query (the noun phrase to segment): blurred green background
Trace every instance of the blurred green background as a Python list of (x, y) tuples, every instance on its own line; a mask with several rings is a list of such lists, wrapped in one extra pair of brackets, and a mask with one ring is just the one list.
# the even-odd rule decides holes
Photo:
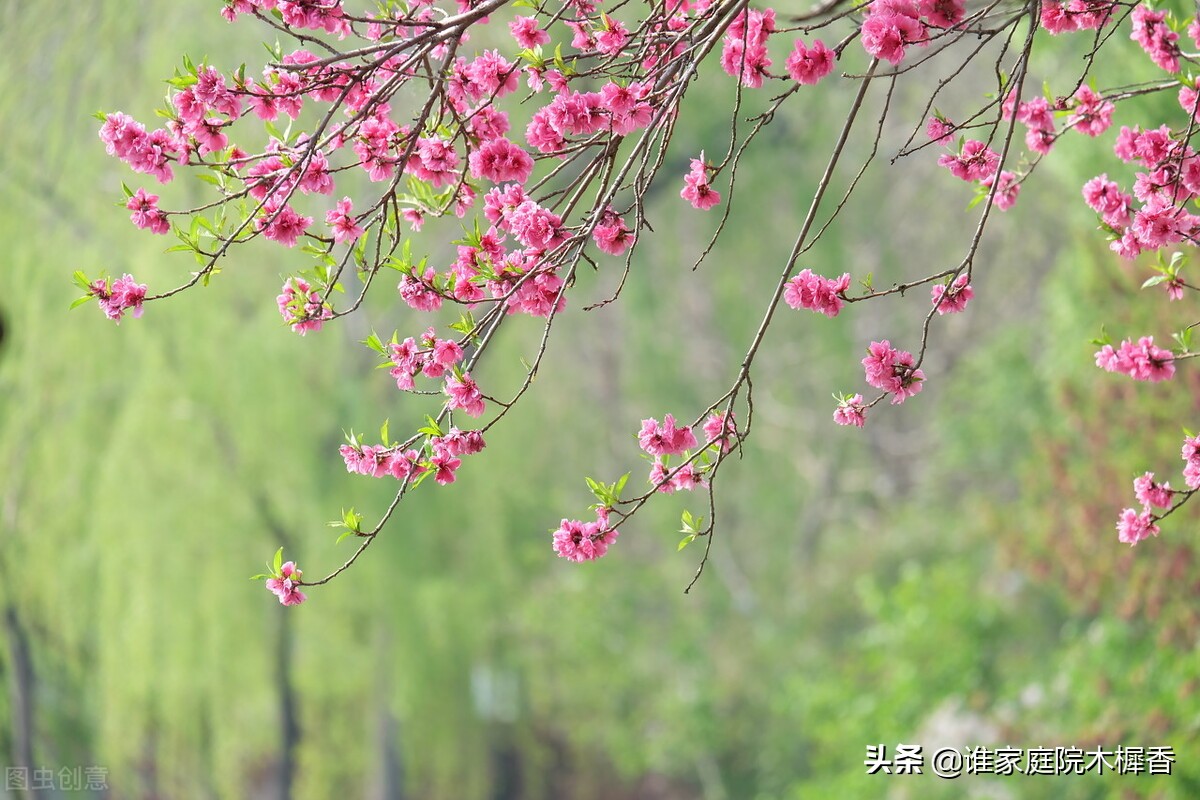
[[(584, 275), (531, 397), (446, 488), (426, 483), (352, 572), (287, 610), (249, 576), (282, 544), (312, 578), (342, 563), (351, 546), (322, 524), (351, 504), (372, 518), (386, 507), (393, 484), (346, 475), (336, 451), (344, 430), (408, 429), (428, 408), (397, 391), (359, 341), (371, 330), (413, 332), (426, 324), (391, 297), (356, 318), (301, 339), (283, 327), (273, 301), (284, 276), (307, 266), (304, 255), (274, 247), (245, 248), (213, 283), (113, 327), (92, 304), (69, 313), (72, 274), (133, 274), (155, 291), (180, 282), (193, 263), (128, 223), (119, 183), (160, 191), (105, 155), (91, 112), (122, 110), (148, 122), (184, 52), (227, 69), (266, 57), (253, 23), (225, 24), (213, 3), (91, 2), (59, 6), (0, 1), (0, 230), (9, 285), (0, 300), (0, 721), (0, 766), (24, 769), (100, 765), (114, 798), (914, 798), (1188, 798), (1200, 796), (1199, 584), (1190, 507), (1134, 551), (1117, 544), (1114, 523), (1136, 473), (1175, 473), (1181, 423), (1196, 417), (1200, 380), (1186, 367), (1170, 385), (1140, 386), (1096, 370), (1087, 341), (1105, 322), (1115, 337), (1166, 332), (1184, 317), (1159, 294), (1129, 302), (1147, 271), (1110, 258), (1077, 192), (1084, 179), (1119, 166), (1104, 142), (1061, 147), (987, 236), (968, 314), (936, 320), (925, 392), (899, 409), (877, 409), (863, 432), (833, 426), (831, 392), (861, 388), (860, 351), (872, 337), (915, 348), (928, 294), (854, 307), (835, 320), (803, 312), (779, 315), (757, 364), (755, 429), (741, 462), (728, 464), (717, 487), (722, 523), (702, 582), (685, 597), (699, 548), (676, 552), (679, 513), (700, 498), (663, 497), (629, 526), (604, 560), (577, 566), (554, 558), (547, 531), (591, 502), (582, 477), (644, 479), (632, 434), (643, 416), (693, 418), (729, 384), (791, 242), (848, 95), (836, 87), (792, 101), (742, 165), (730, 228), (704, 267), (690, 270), (715, 221), (675, 197), (689, 155), (727, 145), (729, 120), (699, 111), (729, 104), (733, 84), (718, 74), (701, 81), (666, 174), (623, 301), (585, 315), (577, 309), (613, 290), (617, 274)], [(805, 265), (826, 275), (873, 272), (879, 285), (952, 266), (969, 237), (968, 188), (947, 179), (925, 151), (871, 177)], [(938, 777), (865, 775), (866, 746), (904, 742), (925, 747), (1173, 746), (1173, 776)], [(507, 326), (489, 374), (502, 375), (537, 341), (535, 320)], [(984, 88), (966, 85), (938, 102), (945, 114), (966, 113)], [(900, 114), (883, 132), (888, 158), (919, 121)], [(167, 208), (198, 200), (200, 188), (172, 185), (161, 190)], [(919, 110), (923, 87), (899, 85), (894, 107)], [(1041, 62), (1039, 81), (1078, 61)], [(1143, 121), (1123, 106), (1117, 124)]]

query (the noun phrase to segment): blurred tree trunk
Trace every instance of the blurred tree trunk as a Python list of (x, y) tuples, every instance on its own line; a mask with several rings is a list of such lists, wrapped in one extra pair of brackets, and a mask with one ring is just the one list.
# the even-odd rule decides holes
[(32, 770), (34, 765), (33, 750), (34, 691), (35, 675), (26, 631), (15, 606), (9, 604), (5, 611), (6, 636), (9, 646), (9, 661), (12, 667), (10, 687), (12, 711), (13, 751), (12, 755), (14, 767), (28, 771)]
[(292, 676), (293, 647), (292, 642), (292, 615), (285, 612), (278, 615), (279, 621), (279, 641), (276, 649), (276, 668), (280, 707), (280, 728), (282, 736), (278, 780), (278, 800), (291, 800), (293, 776), (296, 769), (295, 751), (300, 739), (300, 732), (296, 708), (298, 703)]

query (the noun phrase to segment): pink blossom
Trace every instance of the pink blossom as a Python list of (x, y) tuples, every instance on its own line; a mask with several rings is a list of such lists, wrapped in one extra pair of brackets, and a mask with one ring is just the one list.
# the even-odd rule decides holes
[(423, 226), (424, 222), (424, 214), (421, 209), (413, 208), (407, 208), (402, 211), (403, 218), (408, 222), (410, 227), (413, 232), (419, 232)]
[(600, 96), (603, 107), (615, 116), (620, 115), (626, 115), (633, 111), (647, 95), (649, 88), (646, 84), (638, 82), (632, 82), (627, 86), (622, 86), (614, 82), (610, 82), (601, 87)]
[(156, 234), (165, 234), (169, 232), (170, 226), (165, 213), (157, 207), (158, 196), (145, 193), (145, 189), (139, 188), (134, 195), (128, 198), (126, 208), (132, 211), (130, 219), (138, 228), (147, 229)]
[(294, 247), (300, 236), (304, 234), (313, 221), (311, 217), (302, 216), (289, 205), (284, 205), (276, 210), (269, 201), (264, 207), (263, 214), (255, 219), (255, 228), (262, 233), (265, 238), (275, 241), (287, 247)]
[(703, 431), (705, 435), (706, 444), (710, 445), (716, 442), (720, 443), (721, 452), (729, 452), (733, 447), (737, 438), (737, 431), (732, 412), (725, 415), (711, 413), (703, 426)]
[(333, 179), (329, 169), (328, 161), (324, 153), (318, 150), (313, 153), (305, 167), (303, 174), (298, 185), (301, 191), (305, 193), (331, 194), (333, 190)]
[(861, 394), (856, 394), (851, 397), (840, 401), (834, 412), (833, 419), (839, 425), (861, 427), (865, 426), (865, 419), (866, 409), (863, 404), (863, 398)]
[(105, 144), (107, 153), (123, 160), (135, 171), (153, 175), (161, 184), (169, 181), (174, 177), (169, 161), (182, 150), (171, 132), (160, 128), (148, 134), (142, 125), (123, 113), (118, 112), (107, 115), (98, 135)]
[(1149, 471), (1134, 480), (1135, 497), (1143, 504), (1144, 508), (1148, 510), (1152, 507), (1165, 508), (1170, 508), (1172, 504), (1173, 491), (1168, 483), (1157, 483), (1153, 480), (1154, 474)]
[(435, 189), (454, 183), (458, 176), (459, 156), (452, 143), (438, 137), (418, 138), (417, 149), (406, 165), (406, 170), (412, 172), (417, 178), (429, 182)]
[(654, 487), (656, 492), (665, 493), (669, 494), (674, 492), (675, 488), (671, 480), (668, 479), (668, 468), (661, 458), (656, 458), (653, 463), (648, 478), (648, 482)]
[(294, 562), (289, 561), (282, 565), (278, 574), (266, 580), (266, 588), (277, 596), (281, 604), (287, 606), (298, 605), (306, 600), (307, 596), (298, 589), (302, 583), (302, 571), (296, 567)]
[(1049, 102), (1045, 97), (1037, 96), (1026, 102), (1021, 103), (1017, 111), (1017, 119), (1031, 129), (1054, 132), (1055, 124), (1053, 110)]
[(1107, 101), (1085, 84), (1078, 89), (1074, 96), (1076, 104), (1072, 114), (1068, 119), (1068, 125), (1085, 134), (1092, 137), (1098, 136), (1110, 127), (1115, 107), (1111, 101)]
[(550, 35), (545, 31), (540, 29), (538, 22), (535, 17), (518, 16), (508, 23), (509, 30), (520, 47), (531, 50), (539, 46), (550, 42)]
[(952, 143), (955, 126), (950, 120), (942, 117), (935, 116), (929, 118), (926, 127), (926, 135), (932, 140), (943, 146), (948, 146)]
[(469, 79), (466, 91), (473, 100), (478, 101), (486, 97), (502, 97), (516, 90), (519, 83), (517, 66), (505, 58), (496, 50), (489, 50), (482, 53), (466, 66), (465, 71)]
[(1105, 344), (1095, 355), (1096, 364), (1106, 371), (1120, 373), (1141, 381), (1159, 382), (1171, 378), (1175, 373), (1174, 354), (1170, 351), (1153, 345), (1153, 336), (1142, 337), (1135, 345), (1131, 339), (1124, 340), (1117, 349)]
[(925, 45), (929, 39), (926, 28), (919, 18), (919, 11), (915, 3), (910, 0), (876, 0), (871, 6), (861, 26), (861, 39), (865, 50), (872, 56), (897, 64), (903, 59), (907, 47), (914, 44)]
[[(1006, 211), (1014, 205), (1019, 194), (1022, 185), (1017, 181), (1017, 177), (1012, 171), (1001, 171), (999, 183), (993, 196), (994, 205), (1001, 211)], [(995, 174), (980, 181), (983, 187), (990, 189), (994, 181)]]
[(1134, 8), (1132, 15), (1133, 24), (1130, 38), (1138, 43), (1158, 67), (1170, 73), (1178, 72), (1180, 68), (1179, 59), (1181, 52), (1177, 43), (1179, 38), (1178, 33), (1172, 31), (1165, 21), (1166, 11), (1152, 11), (1147, 6), (1140, 4)]
[(1135, 212), (1130, 228), (1143, 249), (1151, 250), (1179, 242), (1192, 236), (1193, 232), (1200, 220), (1160, 197), (1155, 196), (1150, 198), (1144, 207)]
[(326, 213), (326, 223), (332, 227), (335, 243), (341, 243), (347, 241), (354, 241), (361, 237), (366, 231), (358, 225), (351, 212), (353, 203), (349, 197), (345, 197), (336, 204), (336, 208)]
[(888, 339), (880, 342), (872, 342), (868, 349), (868, 355), (861, 362), (865, 370), (867, 383), (874, 387), (893, 394), (892, 404), (901, 404), (906, 399), (920, 392), (923, 387), (924, 372), (914, 367), (914, 360), (911, 353), (892, 348)]
[(561, 217), (531, 200), (526, 200), (514, 209), (506, 220), (510, 231), (523, 246), (542, 251), (552, 250), (565, 240)]
[(456, 427), (452, 427), (445, 436), (432, 438), (431, 442), (435, 448), (441, 448), (453, 456), (476, 454), (484, 449), (486, 445), (482, 433), (478, 431), (472, 431), (464, 432)]
[(430, 467), (436, 470), (434, 478), (439, 485), (446, 485), (456, 480), (456, 471), (461, 465), (461, 459), (457, 458), (447, 449), (443, 447), (435, 447), (433, 455), (430, 460)]
[(473, 177), (486, 179), (496, 183), (512, 181), (523, 183), (528, 179), (534, 168), (534, 161), (527, 152), (504, 137), (484, 142), (477, 151), (472, 152), (469, 158), (470, 171)]
[(973, 298), (973, 289), (968, 282), (968, 276), (964, 274), (954, 280), (947, 292), (947, 285), (941, 284), (936, 284), (932, 287), (931, 294), (933, 304), (939, 315), (950, 313), (958, 313), (964, 310), (969, 300)]
[(310, 331), (320, 331), (324, 320), (332, 318), (332, 310), (305, 279), (294, 277), (288, 279), (282, 287), (281, 294), (277, 296), (277, 305), (281, 314), (293, 331), (303, 335)]
[(1140, 541), (1151, 536), (1157, 537), (1160, 531), (1159, 527), (1154, 522), (1154, 518), (1150, 511), (1146, 510), (1140, 514), (1132, 508), (1127, 508), (1122, 511), (1117, 524), (1120, 542), (1135, 545)]
[(808, 269), (804, 269), (787, 283), (784, 292), (784, 300), (793, 309), (803, 308), (822, 313), (828, 317), (836, 317), (844, 305), (843, 299), (851, 281), (850, 273), (845, 273), (838, 279), (830, 279), (813, 273)]
[(629, 42), (630, 36), (629, 32), (625, 25), (619, 21), (604, 15), (603, 20), (605, 24), (595, 32), (596, 49), (604, 55), (613, 56), (619, 54)]
[(1200, 488), (1200, 436), (1187, 436), (1182, 447), (1181, 456), (1185, 463), (1183, 473), (1187, 487), (1193, 490)]
[(130, 274), (125, 274), (120, 278), (110, 281), (98, 280), (91, 283), (89, 293), (96, 298), (102, 310), (108, 318), (118, 323), (126, 310), (132, 309), (132, 316), (137, 319), (142, 315), (143, 305), (147, 287), (143, 284), (137, 284)]
[(695, 208), (701, 210), (707, 210), (720, 203), (720, 194), (710, 187), (708, 173), (708, 168), (705, 164), (702, 151), (699, 159), (692, 159), (690, 172), (685, 176), (685, 186), (680, 195)]
[(472, 417), (479, 417), (484, 413), (485, 403), (482, 395), (476, 383), (470, 377), (469, 373), (462, 373), (461, 377), (456, 374), (452, 373), (447, 375), (445, 382), (444, 391), (449, 396), (448, 409), (461, 409), (468, 415)]
[(558, 529), (553, 532), (553, 549), (560, 557), (577, 562), (594, 560), (603, 556), (619, 534), (615, 528), (610, 527), (607, 509), (602, 508), (597, 510), (597, 521), (586, 523), (581, 521), (563, 519)]
[(811, 48), (806, 47), (803, 41), (798, 39), (795, 43), (793, 51), (786, 60), (785, 67), (790, 77), (798, 83), (804, 85), (812, 85), (817, 83), (832, 71), (836, 56), (834, 52), (826, 46), (822, 40), (818, 39), (814, 42)]
[(939, 157), (938, 164), (948, 168), (954, 176), (966, 181), (974, 182), (982, 180), (994, 174), (999, 164), (999, 155), (990, 149), (984, 142), (976, 140), (967, 140), (958, 154), (944, 154)]
[(1086, 203), (1101, 216), (1106, 225), (1115, 228), (1126, 228), (1131, 222), (1132, 199), (1130, 195), (1121, 193), (1119, 185), (1115, 182), (1108, 180), (1107, 174), (1101, 174), (1083, 185), (1083, 195)]
[(601, 251), (611, 255), (618, 256), (625, 252), (634, 242), (636, 237), (619, 215), (618, 216), (610, 205), (602, 215), (597, 225), (593, 230), (592, 236), (597, 246)]
[(432, 267), (428, 267), (422, 276), (418, 277), (415, 271), (411, 274), (407, 274), (403, 277), (398, 285), (398, 290), (402, 299), (412, 308), (423, 311), (435, 311), (441, 308), (442, 298), (434, 286), (434, 280), (437, 273)]
[(965, 13), (965, 0), (920, 0), (919, 5), (921, 15), (926, 18), (931, 26), (942, 28), (950, 28), (958, 24), (962, 19)]
[(685, 451), (696, 447), (698, 443), (690, 427), (676, 427), (674, 415), (667, 413), (661, 426), (654, 418), (642, 420), (642, 428), (638, 435), (640, 447), (650, 455), (680, 455)]
[(1185, 85), (1181, 85), (1178, 94), (1178, 101), (1181, 107), (1195, 120), (1200, 121), (1200, 95), (1195, 88)]
[(740, 76), (741, 85), (753, 88), (760, 88), (772, 62), (768, 55), (767, 42), (770, 35), (775, 29), (775, 14), (771, 8), (762, 12), (752, 9), (740, 14), (729, 27), (724, 38), (720, 63), (724, 71), (731, 76)]
[(502, 137), (511, 129), (511, 125), (508, 114), (491, 105), (486, 105), (475, 110), (468, 121), (468, 128), (473, 136), (484, 142)]

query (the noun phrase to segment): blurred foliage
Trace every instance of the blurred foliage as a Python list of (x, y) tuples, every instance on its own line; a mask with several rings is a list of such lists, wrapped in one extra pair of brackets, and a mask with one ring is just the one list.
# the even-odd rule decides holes
[[(11, 289), (0, 301), (6, 333), (0, 356), (0, 651), (0, 764), (20, 763), (21, 699), (31, 700), (33, 765), (106, 764), (114, 798), (279, 797), (289, 707), (296, 715), (294, 796), (443, 798), (1200, 797), (1196, 646), (1198, 581), (1189, 509), (1133, 551), (1117, 545), (1113, 522), (1142, 469), (1175, 475), (1180, 418), (1196, 411), (1198, 380), (1187, 367), (1169, 385), (1139, 386), (1094, 369), (1087, 340), (1104, 323), (1117, 338), (1152, 330), (1162, 338), (1185, 321), (1158, 296), (1130, 301), (1147, 271), (1116, 262), (1092, 233), (1083, 203), (1063, 202), (1097, 167), (1065, 145), (986, 239), (972, 312), (938, 321), (926, 392), (900, 409), (880, 409), (862, 433), (833, 427), (831, 392), (859, 385), (858, 352), (872, 336), (915, 344), (923, 299), (882, 303), (829, 320), (809, 314), (781, 314), (760, 358), (754, 437), (718, 484), (721, 524), (705, 578), (684, 597), (699, 551), (674, 552), (684, 497), (661, 498), (596, 565), (557, 563), (546, 531), (590, 502), (582, 477), (645, 479), (632, 434), (643, 416), (696, 415), (729, 381), (821, 168), (813, 159), (837, 115), (787, 108), (741, 167), (728, 235), (693, 275), (711, 220), (681, 206), (668, 180), (652, 205), (653, 224), (620, 304), (566, 315), (530, 402), (514, 411), (451, 487), (426, 486), (410, 499), (364, 559), (300, 608), (284, 610), (250, 576), (281, 543), (312, 577), (349, 555), (322, 523), (349, 505), (376, 516), (390, 499), (387, 483), (347, 477), (336, 454), (341, 428), (402, 430), (426, 409), (395, 391), (357, 339), (417, 325), (396, 300), (372, 302), (361, 318), (301, 339), (282, 326), (272, 299), (299, 255), (263, 246), (241, 254), (209, 288), (151, 307), (116, 329), (91, 305), (68, 314), (71, 271), (132, 273), (156, 288), (173, 284), (189, 267), (130, 226), (116, 202), (127, 171), (104, 155), (88, 113), (119, 108), (148, 120), (155, 92), (185, 51), (222, 66), (260, 50), (252, 24), (227, 25), (210, 9), (161, 4), (147, 17), (110, 0), (52, 16), (30, 3), (0, 5), (3, 237)], [(901, 281), (957, 259), (968, 195), (944, 188), (924, 154), (868, 179), (845, 213), (872, 224), (831, 233), (805, 260), (818, 271)], [(1172, 745), (1179, 760), (1173, 777), (938, 779), (864, 774), (865, 746), (902, 742), (934, 747)], [(726, 147), (729, 121), (699, 111), (679, 125), (680, 176), (689, 153)], [(518, 362), (539, 333), (532, 322), (504, 331), (492, 370)], [(730, 82), (708, 75), (695, 90), (718, 106), (731, 98)], [(607, 297), (618, 275), (581, 276), (580, 294)], [(164, 205), (186, 202), (188, 189), (168, 186)], [(884, 145), (901, 143), (910, 131), (886, 129)], [(22, 645), (30, 652), (31, 675), (21, 678)]]

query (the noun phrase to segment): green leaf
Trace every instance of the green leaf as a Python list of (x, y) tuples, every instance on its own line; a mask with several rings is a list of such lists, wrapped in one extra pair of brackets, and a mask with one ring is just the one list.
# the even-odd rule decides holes
[(677, 547), (677, 552), (680, 552), (697, 538), (695, 534), (690, 534), (683, 537), (679, 543)]
[(381, 441), (384, 446), (390, 446), (388, 438), (388, 428), (390, 419), (385, 419), (385, 421), (382, 425), (380, 431), (380, 437)]
[(418, 432), (433, 436), (442, 436), (444, 435), (437, 422), (431, 415), (425, 415), (425, 418), (427, 425), (419, 430)]
[(1143, 289), (1152, 287), (1160, 284), (1170, 279), (1168, 275), (1156, 275), (1146, 280), (1141, 287)]
[(273, 574), (277, 575), (281, 574), (281, 569), (283, 561), (282, 555), (283, 553), (283, 547), (280, 547), (275, 553), (273, 561)]
[(94, 298), (89, 295), (88, 296), (84, 296), (77, 299), (70, 304), (69, 310), (76, 308), (92, 300)]
[(362, 343), (371, 349), (386, 357), (388, 353), (378, 336), (373, 331)]

